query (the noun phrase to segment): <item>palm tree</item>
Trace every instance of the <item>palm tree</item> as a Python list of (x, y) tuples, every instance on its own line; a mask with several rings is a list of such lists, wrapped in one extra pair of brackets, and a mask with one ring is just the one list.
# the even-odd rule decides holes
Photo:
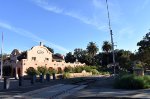
[(88, 47), (86, 48), (88, 53), (90, 57), (94, 57), (98, 51), (99, 50), (97, 46), (94, 42), (88, 42), (90, 43), (86, 46)]
[(102, 50), (108, 54), (108, 52), (110, 52), (112, 48), (112, 46), (108, 41), (104, 41), (102, 46)]
[(102, 49), (105, 53), (106, 51), (107, 57), (107, 65), (109, 62), (109, 55), (108, 55), (112, 48), (112, 46), (108, 41), (104, 41), (102, 47)]

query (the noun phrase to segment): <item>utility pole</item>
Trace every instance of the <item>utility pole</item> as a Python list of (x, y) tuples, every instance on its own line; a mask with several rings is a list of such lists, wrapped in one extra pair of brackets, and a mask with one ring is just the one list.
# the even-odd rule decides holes
[(113, 56), (113, 60), (114, 72), (114, 77), (116, 73), (116, 71), (115, 66), (116, 68), (115, 59), (115, 55), (114, 48), (113, 35), (110, 22), (110, 16), (109, 11), (108, 4), (107, 0), (106, 1), (107, 9), (108, 19), (108, 23), (111, 37), (112, 51)]
[(2, 37), (1, 50), (1, 75), (0, 73), (1, 77), (1, 81), (2, 79), (3, 72), (2, 74), (3, 70), (3, 31), (2, 33)]

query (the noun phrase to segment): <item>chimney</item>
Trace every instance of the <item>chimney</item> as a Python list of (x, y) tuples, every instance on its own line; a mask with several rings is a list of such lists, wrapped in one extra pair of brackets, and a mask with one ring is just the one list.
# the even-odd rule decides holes
[(40, 42), (40, 46), (43, 46), (43, 44), (44, 43)]

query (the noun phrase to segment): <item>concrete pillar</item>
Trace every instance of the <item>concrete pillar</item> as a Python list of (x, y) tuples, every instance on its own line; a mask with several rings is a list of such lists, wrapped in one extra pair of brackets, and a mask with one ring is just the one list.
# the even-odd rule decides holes
[(52, 75), (53, 76), (53, 80), (57, 79), (56, 78), (56, 76), (54, 72)]
[(19, 76), (19, 86), (22, 86), (23, 81), (23, 77), (21, 76)]
[(40, 82), (43, 83), (44, 81), (44, 75), (42, 73), (40, 76)]
[(18, 79), (18, 69), (15, 65), (15, 79)]
[(48, 81), (49, 83), (50, 79), (50, 74), (46, 74), (46, 81)]
[(32, 75), (31, 78), (31, 84), (34, 84), (36, 81), (36, 75)]

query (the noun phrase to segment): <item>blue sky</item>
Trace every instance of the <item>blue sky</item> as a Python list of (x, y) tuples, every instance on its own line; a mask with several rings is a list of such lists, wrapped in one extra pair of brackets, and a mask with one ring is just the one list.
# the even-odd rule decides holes
[[(110, 41), (110, 36), (108, 28), (108, 23), (105, 0), (10, 0), (0, 0), (0, 32), (4, 34), (4, 52), (9, 53), (16, 48), (22, 50), (29, 50), (32, 46), (39, 45), (40, 41), (54, 49), (56, 53), (60, 53), (64, 54), (70, 51), (72, 51), (76, 48), (81, 48), (85, 49), (87, 45), (90, 41), (96, 42), (96, 43), (100, 50), (104, 40)], [(121, 49), (130, 50), (134, 52), (138, 47), (136, 46), (137, 42), (141, 40), (145, 34), (149, 31), (150, 27), (149, 23), (150, 21), (150, 12), (149, 14), (150, 6), (150, 0), (108, 0), (110, 12), (111, 24), (112, 27), (115, 45), (117, 45), (116, 49)]]

